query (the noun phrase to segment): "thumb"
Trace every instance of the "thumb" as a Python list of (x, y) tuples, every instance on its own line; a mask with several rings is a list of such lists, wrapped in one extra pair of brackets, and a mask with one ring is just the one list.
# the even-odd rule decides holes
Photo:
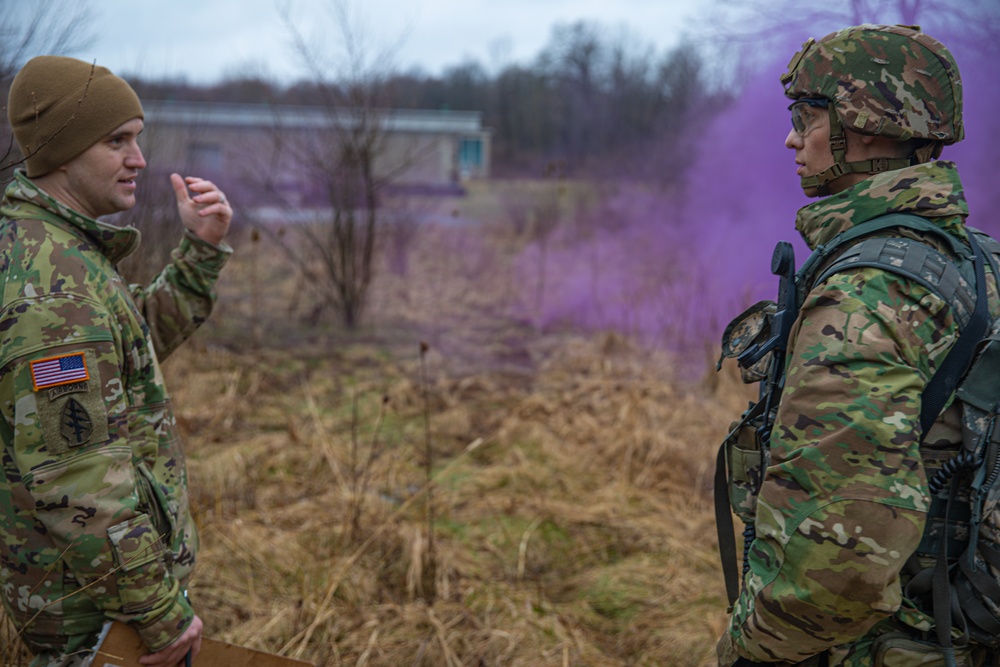
[(190, 202), (190, 197), (184, 180), (178, 173), (172, 173), (170, 176), (170, 180), (175, 193), (178, 205), (180, 205)]

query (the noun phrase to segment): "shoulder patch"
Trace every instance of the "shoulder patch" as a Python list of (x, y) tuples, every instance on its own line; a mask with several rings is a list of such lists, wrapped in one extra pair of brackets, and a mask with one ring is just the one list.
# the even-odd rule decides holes
[(84, 406), (73, 398), (69, 398), (66, 402), (62, 411), (60, 427), (62, 435), (71, 447), (77, 447), (89, 442), (94, 430), (94, 424), (88, 412)]
[[(29, 367), (36, 390), (29, 395), (35, 399), (33, 409), (37, 416), (31, 420), (39, 428), (42, 446), (49, 452), (58, 456), (67, 455), (72, 449), (97, 445), (109, 441), (108, 405), (103, 394), (100, 368), (95, 349), (86, 349), (45, 358), (24, 364), (22, 373)], [(57, 382), (52, 377), (39, 383), (35, 365), (54, 361), (51, 373), (65, 375), (61, 384), (45, 384)], [(85, 373), (86, 380), (73, 380), (69, 378)], [(67, 362), (57, 363), (62, 359), (71, 359)], [(26, 420), (32, 416), (25, 414)]]
[(41, 359), (30, 362), (33, 387), (36, 392), (47, 388), (89, 380), (90, 378), (85, 358), (83, 351), (74, 353)]

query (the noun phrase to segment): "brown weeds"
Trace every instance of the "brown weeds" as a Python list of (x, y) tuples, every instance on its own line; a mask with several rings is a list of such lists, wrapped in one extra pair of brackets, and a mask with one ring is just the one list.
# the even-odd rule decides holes
[[(517, 277), (508, 256), (514, 242), (490, 232), (495, 253), (484, 254), (479, 246), (443, 245), (444, 230), (415, 239), (409, 277), (389, 276), (373, 287), (373, 326), (349, 337), (316, 320), (293, 276), (253, 246), (251, 267), (236, 256), (220, 284), (221, 305), (204, 331), (163, 364), (188, 452), (191, 501), (203, 542), (190, 596), (211, 637), (308, 659), (319, 665), (651, 666), (698, 667), (714, 664), (714, 645), (725, 624), (724, 587), (717, 559), (710, 490), (716, 445), (749, 396), (730, 368), (702, 383), (678, 380), (672, 360), (617, 334), (545, 333), (496, 312), (518, 298)], [(8, 623), (0, 627), (0, 667), (21, 665)], [(250, 283), (261, 291), (251, 301), (244, 292)]]
[[(321, 354), (298, 363), (282, 355), (249, 357), (206, 349), (183, 352), (166, 366), (189, 444), (192, 490), (205, 545), (192, 592), (211, 635), (328, 664), (519, 665), (708, 665), (724, 619), (723, 588), (718, 570), (710, 498), (711, 469), (715, 447), (729, 415), (740, 408), (746, 393), (724, 376), (710, 389), (678, 385), (669, 374), (670, 364), (616, 336), (563, 338), (528, 385), (505, 384), (502, 372), (421, 380), (419, 358), (371, 365)], [(428, 573), (427, 498), (434, 487), (434, 571)], [(436, 463), (426, 478), (428, 442)], [(233, 366), (267, 369), (236, 374)]]

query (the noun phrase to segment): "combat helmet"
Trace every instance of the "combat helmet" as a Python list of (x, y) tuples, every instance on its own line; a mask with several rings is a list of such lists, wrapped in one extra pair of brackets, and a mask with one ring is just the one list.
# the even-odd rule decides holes
[[(781, 79), (787, 97), (793, 100), (817, 100), (826, 103), (830, 120), (830, 143), (835, 162), (833, 166), (814, 176), (802, 177), (802, 188), (816, 187), (821, 195), (829, 194), (829, 183), (846, 173), (876, 173), (898, 169), (939, 157), (943, 146), (961, 141), (964, 137), (961, 81), (956, 61), (946, 47), (914, 26), (865, 24), (834, 32), (817, 41), (810, 38), (793, 57)], [(846, 162), (845, 128), (866, 135), (878, 135), (897, 141), (922, 140), (909, 158), (888, 157), (854, 162)]]

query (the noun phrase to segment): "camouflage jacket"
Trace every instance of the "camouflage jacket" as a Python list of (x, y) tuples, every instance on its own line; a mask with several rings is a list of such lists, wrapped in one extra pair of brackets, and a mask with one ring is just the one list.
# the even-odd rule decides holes
[[(933, 621), (902, 596), (901, 569), (920, 541), (929, 505), (926, 471), (919, 442), (921, 393), (956, 338), (957, 325), (946, 302), (916, 283), (880, 269), (864, 268), (834, 275), (808, 292), (791, 333), (786, 364), (786, 382), (771, 437), (771, 458), (759, 496), (756, 514), (757, 537), (748, 555), (749, 569), (729, 627), (719, 644), (720, 665), (730, 665), (740, 656), (756, 661), (796, 663), (830, 650), (830, 665), (868, 665), (872, 639), (892, 627), (930, 631)], [(917, 213), (964, 241), (967, 206), (954, 164), (940, 161), (882, 173), (798, 211), (797, 228), (812, 250), (853, 226), (891, 212)], [(928, 435), (923, 448), (954, 448), (961, 439), (956, 407), (945, 410)], [(988, 276), (993, 314), (997, 315), (994, 281)]]
[(188, 507), (185, 461), (169, 399), (158, 364), (202, 323), (212, 308), (214, 283), (231, 250), (216, 247), (185, 233), (172, 261), (147, 288), (125, 285), (115, 264), (138, 247), (139, 231), (86, 218), (41, 192), (20, 172), (7, 189), (0, 208), (0, 270), (3, 288), (0, 312), (0, 434), (3, 474), (0, 478), (0, 582), (4, 607), (32, 651), (67, 651), (68, 642), (99, 631), (106, 620), (115, 618), (133, 625), (151, 650), (162, 648), (178, 637), (194, 617), (182, 590), (195, 562), (197, 535)]

